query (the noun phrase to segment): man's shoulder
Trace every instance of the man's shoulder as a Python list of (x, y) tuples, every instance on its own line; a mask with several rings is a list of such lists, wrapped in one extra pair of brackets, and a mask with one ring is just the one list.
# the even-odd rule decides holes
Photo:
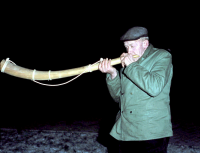
[(157, 48), (153, 47), (152, 50), (152, 52), (150, 53), (155, 54), (159, 57), (163, 57), (170, 56), (171, 57), (172, 56), (170, 52), (164, 49)]

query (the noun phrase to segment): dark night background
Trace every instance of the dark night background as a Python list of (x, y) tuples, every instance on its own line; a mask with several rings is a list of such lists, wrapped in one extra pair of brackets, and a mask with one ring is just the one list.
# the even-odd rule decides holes
[[(86, 4), (85, 1), (83, 5), (79, 3), (75, 5), (69, 4), (10, 4), (5, 6), (2, 11), (1, 46), (0, 60), (8, 58), (18, 65), (26, 68), (46, 71), (51, 70), (61, 70), (84, 66), (98, 61), (101, 57), (113, 59), (119, 57), (125, 50), (119, 39), (128, 29), (134, 26), (143, 26), (147, 28), (149, 32), (150, 41), (156, 48), (170, 49), (173, 57), (174, 73), (171, 89), (171, 107), (172, 117), (197, 120), (199, 113), (198, 88), (199, 84), (198, 79), (198, 44), (196, 38), (199, 28), (193, 12), (188, 13), (183, 7), (178, 9), (173, 5), (168, 6), (164, 4), (161, 8), (151, 9), (147, 9), (143, 7), (136, 9), (127, 4), (94, 4)], [(64, 120), (68, 121), (82, 118), (99, 117), (113, 120), (118, 110), (118, 105), (113, 102), (108, 92), (105, 81), (105, 75), (98, 71), (85, 74), (76, 80), (66, 85), (57, 87), (50, 87), (42, 86), (31, 81), (15, 77), (0, 73), (1, 85), (1, 123), (14, 123), (18, 124), (35, 121), (41, 122), (47, 120), (51, 121)], [(53, 84), (66, 82), (73, 77), (56, 80), (43, 82)], [(117, 66), (119, 70), (120, 65)]]

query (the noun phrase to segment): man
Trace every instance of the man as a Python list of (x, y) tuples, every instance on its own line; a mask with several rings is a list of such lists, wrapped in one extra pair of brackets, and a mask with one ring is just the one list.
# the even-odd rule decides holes
[[(126, 32), (121, 38), (127, 51), (120, 56), (122, 67), (119, 73), (111, 64), (111, 60), (105, 59), (99, 64), (99, 70), (104, 73), (107, 73), (106, 77), (106, 81), (110, 94), (114, 101), (119, 103), (120, 110), (117, 115), (115, 123), (110, 133), (111, 136), (120, 142), (122, 151), (127, 153), (136, 152), (152, 152), (167, 153), (167, 146), (169, 142), (169, 137), (173, 136), (170, 108), (170, 95), (169, 97), (172, 76), (173, 74), (172, 57), (170, 53), (162, 49), (154, 48), (152, 44), (149, 43), (147, 29), (143, 27), (133, 27)], [(138, 55), (139, 57), (134, 58), (133, 55)]]

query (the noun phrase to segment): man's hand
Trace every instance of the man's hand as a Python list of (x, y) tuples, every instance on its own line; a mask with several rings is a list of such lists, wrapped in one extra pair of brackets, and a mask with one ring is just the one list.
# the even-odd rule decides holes
[(134, 58), (132, 54), (128, 53), (123, 53), (120, 57), (121, 62), (122, 66), (122, 67), (127, 66), (132, 63), (137, 61), (138, 59), (139, 58)]
[(114, 79), (117, 75), (117, 70), (112, 66), (111, 65), (111, 59), (109, 60), (107, 59), (109, 58), (105, 59), (101, 62), (100, 61), (99, 67), (98, 67), (101, 72), (104, 73), (109, 73), (110, 74), (112, 79)]

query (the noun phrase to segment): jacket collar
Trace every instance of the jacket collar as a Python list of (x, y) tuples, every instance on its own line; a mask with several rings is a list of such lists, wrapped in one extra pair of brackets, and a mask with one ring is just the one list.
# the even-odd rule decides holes
[(144, 59), (148, 57), (149, 54), (153, 47), (152, 43), (151, 45), (150, 43), (149, 45), (142, 56), (140, 58), (137, 62), (139, 62), (139, 63), (144, 60)]

